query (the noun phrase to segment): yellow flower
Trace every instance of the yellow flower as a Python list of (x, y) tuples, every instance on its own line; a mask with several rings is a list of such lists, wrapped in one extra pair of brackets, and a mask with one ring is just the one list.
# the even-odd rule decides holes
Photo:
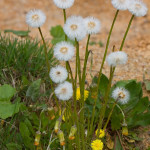
[(98, 139), (94, 140), (91, 144), (91, 146), (92, 150), (102, 150), (103, 148), (103, 144), (101, 140)]
[[(76, 93), (76, 100), (79, 100), (81, 97), (80, 92), (80, 88), (77, 88)], [(84, 91), (84, 101), (88, 98), (89, 94), (89, 91), (85, 90)]]
[[(66, 112), (66, 108), (64, 111), (64, 115), (62, 116), (62, 120), (65, 121), (65, 120), (70, 118), (71, 115), (69, 111), (69, 113)], [(61, 116), (62, 112), (61, 114), (61, 110), (59, 110), (59, 116)], [(65, 117), (66, 117), (66, 118), (65, 119)]]
[[(99, 138), (103, 138), (105, 135), (105, 131), (101, 129), (100, 128)], [(95, 133), (97, 136), (98, 129), (97, 129)]]

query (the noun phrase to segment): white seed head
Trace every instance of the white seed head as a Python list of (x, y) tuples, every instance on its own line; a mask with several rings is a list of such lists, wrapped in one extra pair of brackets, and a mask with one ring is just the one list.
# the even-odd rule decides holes
[(96, 18), (92, 17), (88, 17), (84, 19), (85, 27), (88, 35), (89, 34), (95, 34), (99, 32), (101, 28), (101, 24), (100, 21)]
[(129, 11), (134, 15), (138, 17), (141, 17), (146, 15), (148, 11), (148, 9), (146, 5), (145, 6), (145, 2), (144, 4), (141, 0), (132, 0), (129, 5), (128, 8)]
[(117, 51), (118, 52), (113, 52), (108, 55), (106, 59), (106, 60), (109, 65), (109, 66), (116, 67), (118, 65), (122, 65), (127, 63), (128, 57), (126, 53), (125, 52)]
[(85, 27), (84, 20), (81, 16), (72, 16), (68, 18), (64, 26), (64, 31), (67, 36), (72, 40), (76, 40), (75, 39), (78, 41), (82, 40), (84, 37), (85, 39), (86, 33)]
[(65, 81), (65, 82), (58, 85), (55, 90), (55, 93), (58, 99), (61, 100), (65, 101), (70, 99), (72, 97), (73, 93), (73, 91), (72, 84), (67, 81)]
[(70, 8), (74, 3), (74, 0), (53, 0), (55, 5), (59, 8), (64, 9)]
[(128, 103), (129, 99), (130, 99), (130, 95), (129, 91), (122, 87), (118, 87), (114, 89), (112, 93), (112, 98), (116, 100), (121, 104), (125, 104)]
[(63, 41), (64, 42), (57, 43), (55, 47), (54, 48), (54, 55), (58, 60), (63, 61), (69, 61), (73, 57), (75, 52), (75, 48), (71, 43)]
[(27, 13), (26, 18), (26, 23), (30, 26), (35, 28), (40, 27), (44, 24), (46, 20), (46, 16), (45, 15), (41, 10), (35, 9), (36, 10), (32, 10)]
[(60, 83), (64, 82), (67, 78), (68, 77), (68, 73), (66, 69), (64, 67), (60, 66), (58, 66), (51, 68), (51, 69), (49, 74), (52, 81), (56, 83)]
[(113, 6), (118, 10), (127, 10), (128, 9), (129, 1), (131, 0), (111, 0)]

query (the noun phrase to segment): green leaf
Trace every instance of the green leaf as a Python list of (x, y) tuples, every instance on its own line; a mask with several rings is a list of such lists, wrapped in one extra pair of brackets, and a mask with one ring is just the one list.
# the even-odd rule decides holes
[(133, 112), (129, 115), (133, 115), (136, 114), (134, 115), (142, 113), (147, 109), (149, 105), (149, 101), (148, 97), (143, 97), (145, 98), (140, 99), (135, 107), (132, 111)]
[(146, 90), (149, 91), (150, 91), (150, 81), (145, 81), (144, 84), (145, 82)]
[(60, 38), (64, 36), (65, 34), (63, 28), (62, 29), (61, 25), (56, 25), (58, 26), (52, 27), (51, 28), (50, 32), (53, 37), (56, 38)]
[(147, 113), (137, 114), (139, 115), (135, 115), (131, 118), (130, 116), (127, 120), (127, 123), (131, 129), (132, 128), (138, 126), (146, 126), (150, 125), (150, 119), (149, 115), (150, 117), (150, 112), (145, 112)]
[(26, 118), (24, 122), (28, 128), (29, 130), (32, 134), (33, 136), (35, 133), (33, 129), (33, 127), (29, 119)]
[(10, 150), (22, 150), (22, 147), (16, 143), (9, 143), (7, 144), (6, 145), (7, 149)]
[(123, 119), (122, 115), (119, 109), (116, 108), (118, 107), (115, 107), (113, 113), (111, 117), (111, 126), (112, 130), (117, 130), (121, 128), (121, 124)]
[(29, 130), (27, 126), (24, 122), (20, 122), (19, 126), (19, 130), (21, 134), (22, 137), (29, 137), (30, 135), (30, 134)]
[(5, 119), (9, 118), (7, 117), (12, 117), (14, 114), (19, 112), (19, 107), (20, 109), (21, 104), (17, 102), (18, 103), (12, 104), (9, 102), (0, 102), (0, 118)]
[(24, 37), (29, 36), (30, 31), (29, 30), (25, 31), (19, 31), (8, 29), (3, 31), (5, 32), (3, 33), (12, 33), (18, 36)]
[(40, 95), (40, 91), (41, 79), (37, 79), (39, 80), (34, 81), (29, 87), (26, 93), (26, 96), (31, 98), (33, 102), (34, 101), (35, 102), (39, 96)]
[(25, 145), (25, 146), (31, 150), (35, 149), (34, 148), (33, 144), (33, 140), (30, 136), (30, 132), (27, 126), (24, 122), (20, 122), (19, 126), (19, 130), (23, 139), (23, 141)]
[(47, 126), (49, 122), (48, 116), (47, 118), (44, 112), (43, 112), (40, 117), (42, 125), (42, 129), (45, 129)]
[[(50, 32), (50, 33), (53, 38), (51, 41), (52, 44), (54, 45), (62, 41), (65, 41), (65, 34), (63, 29), (61, 25), (56, 25), (58, 26), (51, 27)], [(69, 39), (67, 40), (72, 43), (73, 45), (74, 43), (75, 42)]]
[(120, 142), (118, 135), (116, 138), (116, 142), (115, 147), (113, 150), (123, 150), (123, 149)]
[(5, 84), (4, 85), (0, 87), (0, 101), (10, 101), (10, 100), (14, 95), (16, 92), (16, 91), (12, 86)]
[(107, 77), (103, 74), (101, 76), (99, 88), (101, 94), (104, 96), (107, 89), (107, 88), (109, 81)]
[[(100, 80), (99, 89), (101, 94), (104, 96), (109, 82), (108, 78), (103, 74), (102, 73)], [(95, 76), (92, 81), (92, 85), (93, 84), (97, 85), (98, 81), (98, 78)], [(96, 88), (97, 88), (97, 87), (96, 86)]]

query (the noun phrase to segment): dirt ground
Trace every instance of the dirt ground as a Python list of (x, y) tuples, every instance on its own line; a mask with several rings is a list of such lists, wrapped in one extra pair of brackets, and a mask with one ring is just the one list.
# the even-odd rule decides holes
[[(150, 10), (147, 15), (148, 16), (135, 18), (134, 19), (123, 50), (128, 54), (129, 59), (127, 65), (122, 67), (117, 67), (115, 75), (114, 82), (118, 80), (135, 79), (139, 81), (143, 81), (143, 76), (144, 72), (148, 72), (146, 78), (150, 78)], [(49, 34), (50, 27), (60, 24), (63, 26), (63, 21), (62, 10), (58, 8), (53, 4), (53, 0), (0, 0), (0, 30), (10, 29), (19, 30), (27, 30), (28, 27), (25, 22), (25, 14), (31, 9), (37, 8), (43, 10), (47, 17), (47, 22), (43, 25), (42, 30), (46, 39), (48, 40), (52, 39)], [(93, 61), (92, 74), (94, 75), (98, 73), (102, 59), (109, 30), (114, 16), (116, 11), (111, 4), (111, 0), (75, 0), (74, 6), (67, 10), (67, 16), (74, 15), (80, 15), (84, 17), (91, 16), (97, 17), (101, 21), (102, 27), (100, 34), (92, 36), (91, 41), (95, 41), (97, 42), (101, 41), (105, 46), (101, 47), (97, 44), (89, 47), (93, 54)], [(109, 48), (110, 53), (114, 44), (117, 50), (120, 45), (125, 31), (129, 21), (132, 15), (127, 11), (121, 11), (118, 17), (113, 31)], [(81, 62), (83, 62), (85, 50), (86, 39), (81, 42), (80, 50)], [(39, 36), (38, 29), (31, 29), (31, 36), (34, 37)], [(109, 67), (105, 63), (103, 73), (109, 75)], [(150, 146), (146, 141), (150, 141), (150, 137), (146, 135), (145, 139), (145, 143)], [(150, 9), (150, 0), (144, 0), (144, 1)], [(87, 74), (87, 79), (89, 82), (91, 78), (89, 74)], [(71, 62), (72, 67), (74, 68), (74, 58)], [(145, 91), (144, 94), (150, 96), (150, 94)], [(90, 66), (90, 59), (88, 65), (88, 70)]]

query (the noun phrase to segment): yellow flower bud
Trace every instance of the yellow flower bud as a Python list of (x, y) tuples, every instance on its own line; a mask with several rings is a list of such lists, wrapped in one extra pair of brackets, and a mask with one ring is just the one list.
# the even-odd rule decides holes
[(65, 145), (65, 140), (63, 131), (59, 130), (58, 134), (59, 142), (60, 140), (60, 145), (63, 146)]
[(61, 120), (60, 119), (56, 120), (56, 122), (54, 128), (55, 133), (57, 133), (59, 131), (61, 123)]
[(69, 138), (71, 140), (75, 139), (75, 134), (77, 130), (77, 128), (75, 124), (74, 126), (72, 126), (70, 131)]
[(37, 131), (35, 137), (34, 145), (37, 146), (39, 145), (41, 136), (41, 132), (39, 131)]
[(128, 127), (127, 126), (123, 126), (122, 129), (122, 135), (127, 136), (128, 136)]

